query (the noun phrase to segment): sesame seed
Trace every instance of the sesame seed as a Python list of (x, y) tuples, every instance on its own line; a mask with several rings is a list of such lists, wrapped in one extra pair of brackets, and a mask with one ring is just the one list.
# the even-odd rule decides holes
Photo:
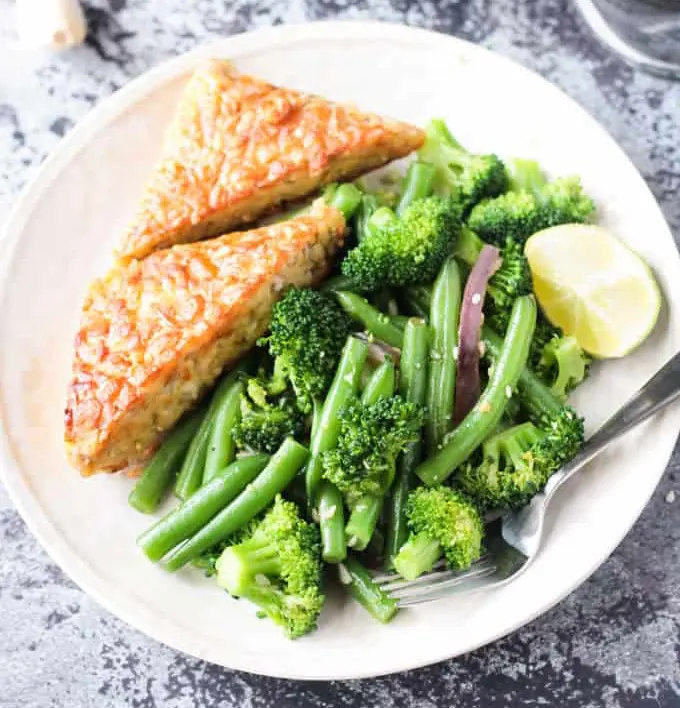
[(512, 389), (508, 384), (505, 388), (505, 394), (508, 399), (509, 399), (512, 397), (513, 393)]
[(482, 413), (486, 413), (491, 412), (492, 408), (489, 402), (485, 401), (480, 405), (479, 409)]
[(481, 295), (478, 293), (474, 293), (472, 296), (471, 301), (473, 305), (478, 305), (481, 301)]
[(670, 504), (674, 502), (676, 498), (676, 494), (674, 490), (671, 490), (666, 494), (665, 501)]

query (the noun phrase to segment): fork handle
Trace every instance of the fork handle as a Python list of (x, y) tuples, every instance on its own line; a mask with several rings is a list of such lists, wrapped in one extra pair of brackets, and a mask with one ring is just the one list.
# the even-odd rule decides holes
[(595, 432), (572, 460), (550, 478), (544, 491), (546, 502), (558, 488), (612, 442), (647, 419), (680, 396), (680, 352), (678, 352), (616, 413)]

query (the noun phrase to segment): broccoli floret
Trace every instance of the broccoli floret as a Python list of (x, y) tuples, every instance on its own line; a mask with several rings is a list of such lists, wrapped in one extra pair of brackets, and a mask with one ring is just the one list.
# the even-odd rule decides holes
[(233, 596), (248, 599), (259, 607), (261, 612), (283, 628), (289, 638), (297, 638), (314, 630), (324, 601), (321, 589), (321, 562), (319, 532), (316, 526), (303, 520), (297, 506), (279, 496), (270, 510), (261, 520), (255, 520), (244, 537), (238, 544), (227, 547), (216, 562), (217, 582)]
[(323, 292), (292, 287), (273, 308), (269, 336), (260, 341), (268, 344), (271, 355), (275, 357), (274, 385), (270, 388), (270, 392), (280, 392), (290, 382), (295, 392), (300, 410), (310, 412), (314, 398), (323, 396), (331, 383), (345, 342), (352, 328), (352, 322), (333, 296)]
[(444, 121), (435, 119), (426, 127), (426, 142), (419, 152), (419, 158), (436, 166), (438, 187), (449, 192), (460, 200), (464, 210), (468, 210), (482, 199), (495, 197), (503, 193), (508, 187), (508, 177), (503, 161), (494, 154), (485, 154), (481, 155), (470, 153), (452, 136)]
[[(482, 446), (482, 463), (470, 461), (460, 468), (455, 478), (455, 484), (484, 508), (520, 508), (530, 501), (533, 496), (542, 489), (552, 474), (558, 470), (576, 451), (583, 441), (582, 423), (577, 416), (567, 417), (567, 410), (543, 430), (530, 421), (504, 430), (489, 438)], [(574, 421), (580, 422), (576, 448), (574, 444)]]
[(517, 160), (515, 172), (510, 191), (492, 199), (483, 200), (471, 210), (467, 225), (484, 239), (501, 247), (509, 237), (522, 245), (533, 233), (549, 227), (566, 223), (585, 223), (596, 209), (593, 201), (583, 193), (579, 177), (569, 176), (546, 182), (536, 162)]
[(477, 507), (460, 492), (447, 486), (429, 487), (418, 487), (408, 496), (406, 513), (410, 534), (394, 560), (394, 566), (397, 572), (408, 580), (412, 580), (429, 571), (443, 555), (451, 569), (464, 570), (480, 557), (484, 532), (483, 522)]
[(422, 406), (406, 402), (400, 395), (389, 398), (382, 398), (369, 406), (355, 398), (350, 399), (339, 413), (340, 431), (336, 448), (323, 455), (324, 477), (332, 482), (344, 494), (350, 509), (364, 494), (384, 495), (392, 483), (397, 456), (411, 443), (419, 441), (424, 419), (424, 412)]
[(411, 443), (419, 440), (424, 418), (424, 412), (421, 406), (406, 401), (398, 395), (390, 398), (382, 398), (370, 406), (353, 398), (344, 406), (339, 415), (340, 431), (336, 448), (323, 454), (324, 477), (333, 483), (344, 495), (350, 509), (365, 495), (381, 496), (387, 492), (393, 481), (397, 456)]
[[(523, 253), (522, 247), (511, 239), (507, 239), (501, 250), (501, 266), (494, 274), (489, 281), (487, 291), (494, 309), (503, 311), (508, 318), (515, 299), (520, 296), (530, 293), (532, 289), (531, 277), (527, 261)], [(464, 227), (460, 231), (454, 247), (454, 254), (471, 268), (477, 260), (485, 243), (477, 234), (468, 228)]]
[(259, 379), (253, 378), (248, 381), (247, 390), (241, 397), (241, 420), (235, 427), (232, 434), (237, 447), (272, 454), (277, 451), (287, 437), (299, 437), (304, 431), (304, 417), (296, 403), (295, 398), (288, 393), (274, 397), (269, 397), (265, 386)]
[(458, 472), (455, 478), (455, 484), (484, 508), (519, 508), (529, 501), (531, 497), (541, 489), (551, 474), (557, 469), (554, 464), (554, 456), (547, 456), (538, 449), (546, 436), (533, 424), (529, 422), (506, 429), (488, 439), (482, 446), (482, 463), (467, 462)]
[(573, 336), (555, 336), (544, 346), (536, 368), (537, 375), (549, 385), (554, 394), (564, 400), (570, 391), (576, 387), (587, 377), (590, 359)]
[(379, 226), (375, 229), (369, 224), (366, 235), (355, 249), (350, 250), (341, 266), (342, 273), (351, 280), (356, 289), (371, 292), (388, 286), (400, 286), (430, 282), (434, 279), (450, 251), (460, 224), (461, 212), (460, 204), (453, 198), (428, 197), (417, 201), (403, 211), (403, 215), (399, 217), (385, 207), (375, 212), (370, 221), (374, 224), (379, 221)]

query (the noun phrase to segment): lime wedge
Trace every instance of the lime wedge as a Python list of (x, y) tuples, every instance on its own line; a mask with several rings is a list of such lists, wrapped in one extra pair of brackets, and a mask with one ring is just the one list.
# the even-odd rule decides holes
[(648, 265), (635, 253), (607, 230), (594, 225), (568, 224), (547, 229), (531, 236), (525, 246), (525, 253), (531, 270), (536, 296), (547, 318), (567, 334), (574, 336), (582, 348), (593, 356), (601, 358), (614, 358), (624, 356), (646, 339), (657, 321), (661, 303), (660, 289)]

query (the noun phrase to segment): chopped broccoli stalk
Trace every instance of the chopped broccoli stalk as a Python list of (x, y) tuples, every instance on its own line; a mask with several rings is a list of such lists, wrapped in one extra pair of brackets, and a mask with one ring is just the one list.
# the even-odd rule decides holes
[(544, 347), (535, 372), (549, 384), (553, 393), (564, 400), (570, 391), (580, 384), (586, 377), (589, 363), (589, 359), (573, 336), (559, 336), (551, 339)]
[(438, 486), (429, 488), (421, 487), (410, 493), (407, 503), (407, 518), (410, 534), (394, 560), (394, 566), (397, 572), (409, 581), (427, 573), (443, 555), (451, 569), (464, 570), (480, 557), (484, 528), (480, 513), (471, 501), (458, 491), (446, 486)]
[(295, 392), (300, 410), (310, 412), (314, 398), (323, 397), (331, 383), (344, 345), (352, 327), (352, 322), (330, 293), (293, 287), (288, 290), (280, 301), (274, 305), (269, 336), (262, 341), (268, 344), (271, 355), (275, 357), (275, 368), (274, 381), (279, 382), (278, 389), (285, 388), (288, 380)]
[(459, 227), (461, 215), (460, 206), (456, 200), (451, 198), (428, 197), (414, 202), (398, 217), (386, 207), (377, 210), (369, 221), (368, 235), (354, 249), (350, 250), (341, 266), (342, 273), (352, 281), (356, 290), (373, 291), (386, 287), (427, 283), (433, 280), (450, 251)]
[(508, 178), (504, 163), (496, 154), (474, 154), (465, 149), (451, 134), (444, 121), (436, 119), (431, 121), (426, 130), (426, 141), (419, 153), (420, 159), (433, 164), (437, 171), (436, 179), (438, 188), (446, 190), (460, 200), (465, 210), (471, 208), (482, 199), (499, 196), (508, 188)]
[[(499, 269), (491, 278), (488, 285), (487, 291), (494, 308), (503, 310), (508, 317), (515, 299), (520, 296), (530, 293), (532, 289), (531, 278), (527, 262), (520, 245), (508, 238), (501, 250), (502, 263)], [(485, 243), (477, 234), (468, 228), (464, 227), (460, 231), (454, 249), (454, 254), (467, 265), (471, 267), (477, 260)]]
[(535, 161), (517, 160), (509, 191), (492, 199), (483, 200), (471, 210), (467, 224), (484, 239), (501, 247), (509, 237), (522, 245), (534, 233), (543, 229), (565, 223), (583, 223), (589, 220), (595, 209), (593, 201), (583, 193), (579, 177), (569, 176), (546, 182)]
[(321, 561), (318, 527), (303, 520), (296, 505), (278, 496), (270, 510), (263, 518), (253, 522), (241, 542), (225, 548), (216, 563), (217, 582), (233, 596), (248, 599), (259, 607), (261, 612), (283, 628), (289, 638), (297, 638), (314, 630), (324, 601), (321, 589)]
[(551, 442), (543, 432), (532, 423), (528, 422), (504, 430), (489, 438), (482, 446), (482, 460), (479, 464), (469, 461), (458, 471), (455, 482), (458, 486), (481, 506), (485, 508), (519, 508), (528, 502), (544, 485), (551, 474), (559, 468), (559, 463), (550, 447)]
[(383, 496), (393, 482), (397, 457), (409, 444), (418, 441), (423, 423), (424, 412), (421, 406), (407, 402), (399, 396), (381, 398), (375, 403), (368, 405), (352, 398), (339, 413), (340, 431), (336, 448), (323, 454), (324, 477), (337, 486), (344, 495), (350, 509), (366, 495)]
[(237, 447), (272, 454), (278, 450), (286, 437), (299, 437), (304, 431), (304, 417), (292, 396), (287, 394), (270, 398), (266, 389), (259, 379), (249, 379), (246, 392), (241, 397), (241, 419), (234, 428), (233, 437)]

